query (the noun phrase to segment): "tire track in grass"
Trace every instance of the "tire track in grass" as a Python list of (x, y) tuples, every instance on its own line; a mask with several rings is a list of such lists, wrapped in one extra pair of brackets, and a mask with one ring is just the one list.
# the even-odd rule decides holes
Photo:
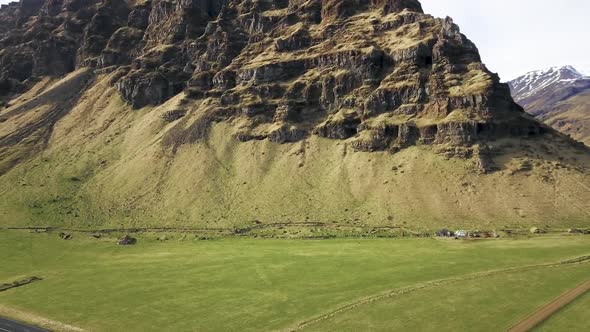
[(297, 323), (291, 327), (281, 330), (284, 331), (299, 331), (305, 328), (361, 306), (382, 300), (429, 288), (461, 282), (486, 278), (498, 275), (533, 270), (543, 268), (557, 267), (566, 265), (588, 263), (590, 262), (590, 255), (585, 255), (557, 262), (532, 265), (480, 272), (458, 277), (435, 280), (416, 285), (410, 286), (388, 291), (371, 296), (362, 298), (356, 301), (340, 307), (325, 314), (303, 321)]
[(546, 305), (540, 308), (515, 325), (508, 329), (509, 332), (526, 332), (531, 330), (546, 320), (567, 305), (586, 293), (590, 290), (590, 280), (587, 281), (564, 293)]

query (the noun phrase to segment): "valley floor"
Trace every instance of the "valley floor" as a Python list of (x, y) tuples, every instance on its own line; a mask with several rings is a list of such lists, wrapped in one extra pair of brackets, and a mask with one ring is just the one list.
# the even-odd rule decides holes
[[(412, 238), (396, 239), (270, 240), (239, 238), (203, 241), (187, 235), (170, 234), (165, 242), (140, 237), (137, 246), (117, 247), (114, 237), (96, 239), (87, 234), (76, 234), (66, 242), (54, 232), (36, 234), (28, 231), (0, 230), (0, 251), (3, 255), (0, 284), (21, 280), (34, 276), (43, 280), (0, 292), (0, 315), (40, 325), (53, 330), (125, 331), (238, 331), (299, 330), (306, 331), (349, 330), (492, 331), (505, 330), (566, 291), (587, 280), (590, 273), (590, 236), (560, 235), (469, 241)], [(563, 309), (540, 326), (538, 330), (586, 330), (590, 327), (584, 317), (590, 314), (586, 294)]]

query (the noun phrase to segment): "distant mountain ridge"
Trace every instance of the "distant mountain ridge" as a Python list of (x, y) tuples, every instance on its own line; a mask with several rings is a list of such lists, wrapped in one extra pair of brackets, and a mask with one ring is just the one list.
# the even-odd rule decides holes
[(556, 129), (588, 145), (590, 144), (590, 77), (570, 66), (563, 66), (534, 71), (526, 74), (514, 80), (509, 83), (515, 101), (524, 107), (526, 111)]
[[(590, 79), (571, 66), (565, 66), (563, 67), (554, 67), (530, 72), (510, 82), (511, 91), (516, 101), (527, 109), (531, 106), (538, 104), (538, 100), (541, 98), (545, 100), (557, 101), (562, 99), (564, 95), (569, 97), (569, 93), (578, 90), (577, 88), (586, 89), (590, 87)], [(534, 115), (539, 115), (535, 112), (528, 112)], [(542, 111), (542, 109), (537, 108), (534, 110)]]

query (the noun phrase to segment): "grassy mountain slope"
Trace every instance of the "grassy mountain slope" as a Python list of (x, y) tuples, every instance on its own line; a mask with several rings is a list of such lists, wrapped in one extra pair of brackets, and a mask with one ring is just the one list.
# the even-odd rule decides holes
[[(161, 117), (177, 107), (182, 94), (158, 107), (148, 107), (135, 111), (125, 104), (110, 83), (114, 74), (97, 76), (91, 87), (79, 96), (73, 109), (65, 114), (47, 116), (56, 122), (47, 140), (19, 143), (19, 147), (43, 146), (42, 152), (17, 166), (0, 177), (0, 217), (4, 226), (65, 226), (87, 228), (152, 226), (229, 229), (260, 223), (305, 222), (321, 222), (349, 227), (395, 225), (416, 229), (450, 226), (478, 228), (523, 225), (584, 226), (590, 216), (590, 179), (588, 171), (590, 156), (586, 148), (574, 148), (564, 137), (549, 135), (527, 139), (507, 139), (491, 142), (498, 171), (485, 175), (477, 174), (476, 160), (445, 157), (428, 146), (411, 147), (396, 154), (353, 152), (349, 140), (335, 141), (313, 136), (298, 143), (278, 144), (267, 141), (238, 142), (228, 132), (235, 131), (239, 124), (223, 122), (214, 125), (207, 138), (175, 149), (164, 147), (163, 140), (173, 127)], [(47, 115), (52, 108), (40, 103), (27, 114)], [(3, 122), (1, 131), (8, 132), (21, 128), (12, 122)], [(55, 85), (60, 86), (78, 77), (74, 75)]]
[(575, 95), (557, 104), (552, 111), (542, 115), (540, 119), (559, 131), (569, 135), (573, 138), (590, 146), (590, 90), (583, 93)]

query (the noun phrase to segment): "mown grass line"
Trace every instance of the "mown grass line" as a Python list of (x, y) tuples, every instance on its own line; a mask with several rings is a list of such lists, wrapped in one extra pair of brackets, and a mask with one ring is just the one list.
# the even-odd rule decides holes
[(285, 331), (300, 331), (307, 327), (318, 323), (343, 313), (367, 304), (417, 291), (424, 289), (431, 288), (435, 286), (447, 285), (459, 282), (481, 279), (503, 274), (521, 272), (544, 268), (553, 268), (566, 265), (590, 263), (590, 255), (584, 255), (564, 260), (557, 262), (531, 265), (498, 270), (479, 272), (463, 276), (436, 280), (431, 281), (420, 284), (384, 292), (372, 296), (366, 297), (338, 308), (325, 314), (296, 324), (292, 327), (282, 330)]

